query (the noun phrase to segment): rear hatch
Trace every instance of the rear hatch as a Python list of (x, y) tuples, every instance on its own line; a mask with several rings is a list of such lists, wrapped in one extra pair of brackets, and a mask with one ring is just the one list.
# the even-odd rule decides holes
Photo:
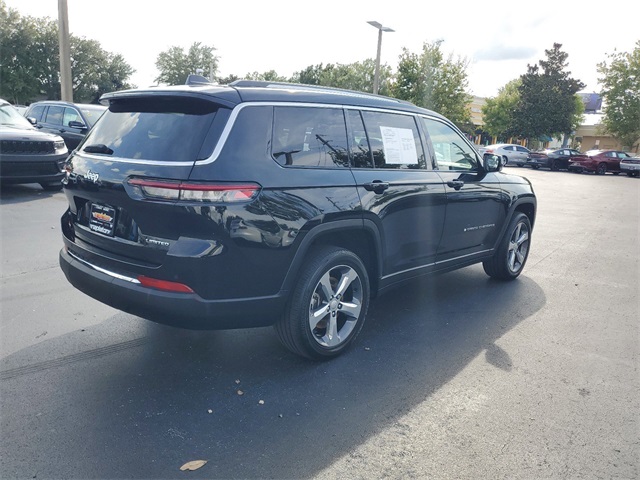
[[(201, 215), (193, 215), (194, 208), (180, 202), (195, 162), (210, 157), (222, 132), (238, 94), (232, 89), (210, 87), (206, 93), (188, 90), (183, 86), (183, 90), (133, 91), (105, 96), (110, 106), (70, 159), (68, 177), (64, 183), (69, 209), (62, 222), (65, 245), (72, 256), (114, 273), (157, 276), (153, 273), (161, 270), (170, 249), (182, 237), (200, 238), (202, 228)], [(196, 187), (192, 193), (200, 194)]]

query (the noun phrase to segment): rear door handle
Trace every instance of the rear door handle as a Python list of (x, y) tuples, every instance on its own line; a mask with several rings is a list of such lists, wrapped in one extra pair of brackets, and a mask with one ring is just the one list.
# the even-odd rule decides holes
[(377, 194), (381, 194), (382, 193), (387, 189), (389, 188), (389, 183), (380, 181), (381, 180), (375, 180), (371, 182), (363, 184), (363, 187), (368, 191), (372, 191)]
[(458, 180), (451, 180), (453, 181), (448, 181), (447, 184), (448, 186), (453, 188), (456, 190), (460, 190), (464, 185), (464, 181)]

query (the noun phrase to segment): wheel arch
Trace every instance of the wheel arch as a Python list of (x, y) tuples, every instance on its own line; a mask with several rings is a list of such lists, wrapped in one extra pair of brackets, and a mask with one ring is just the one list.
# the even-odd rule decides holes
[(532, 229), (535, 223), (536, 211), (536, 207), (535, 203), (528, 201), (522, 201), (516, 204), (511, 215), (511, 218), (516, 212), (524, 213), (529, 219)]
[(285, 277), (282, 289), (289, 293), (295, 283), (305, 259), (311, 250), (320, 245), (330, 245), (344, 248), (353, 252), (360, 258), (367, 270), (372, 296), (376, 294), (378, 289), (380, 274), (382, 270), (382, 243), (378, 229), (372, 221), (359, 219), (338, 220), (315, 226), (303, 238), (297, 250)]

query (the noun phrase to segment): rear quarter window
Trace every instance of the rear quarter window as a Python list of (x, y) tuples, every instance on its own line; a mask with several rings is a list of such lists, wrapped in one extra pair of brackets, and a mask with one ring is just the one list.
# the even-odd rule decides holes
[(46, 107), (45, 105), (35, 105), (29, 112), (27, 116), (35, 118), (38, 122), (42, 122), (43, 121), (43, 117)]
[(87, 137), (81, 150), (87, 149), (90, 153), (97, 145), (103, 151), (114, 157), (139, 160), (172, 161), (179, 162), (200, 160), (202, 148), (218, 108), (214, 103), (189, 97), (154, 97), (149, 98), (121, 99), (113, 100), (109, 108), (100, 119)]
[(272, 156), (280, 164), (284, 166), (317, 167), (349, 167), (349, 162), (347, 148), (346, 125), (342, 108), (302, 107), (274, 107), (274, 120), (272, 144)]

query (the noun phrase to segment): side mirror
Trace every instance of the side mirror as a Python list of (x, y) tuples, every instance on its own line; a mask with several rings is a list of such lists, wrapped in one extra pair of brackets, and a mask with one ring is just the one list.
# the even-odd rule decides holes
[(483, 164), (485, 172), (494, 172), (501, 171), (503, 166), (503, 161), (501, 156), (490, 154), (484, 154), (483, 159)]
[(68, 125), (68, 126), (72, 128), (85, 129), (86, 127), (86, 126), (83, 122), (79, 121), (70, 121)]
[(26, 117), (29, 122), (33, 125), (35, 126), (37, 123), (37, 119), (34, 117)]

